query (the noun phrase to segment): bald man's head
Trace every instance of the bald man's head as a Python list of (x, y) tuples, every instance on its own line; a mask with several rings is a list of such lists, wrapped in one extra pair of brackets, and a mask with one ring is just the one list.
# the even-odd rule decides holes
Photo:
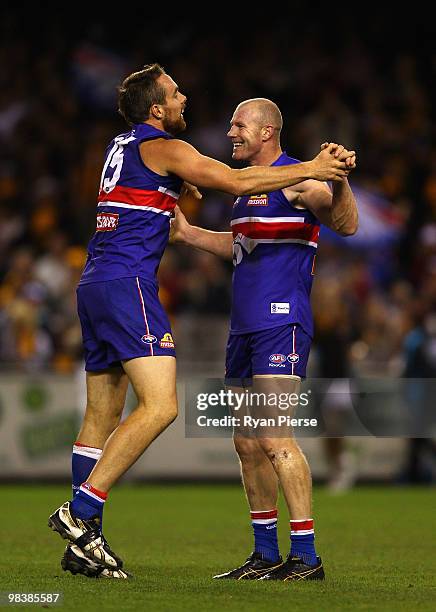
[(282, 126), (282, 117), (278, 106), (270, 100), (263, 98), (255, 98), (241, 102), (235, 110), (230, 123), (230, 129), (227, 135), (232, 139), (233, 147), (232, 159), (240, 161), (244, 161), (252, 164), (267, 165), (273, 162), (281, 154), (280, 139), (280, 133)]
[(242, 109), (250, 111), (253, 113), (253, 117), (259, 125), (259, 127), (271, 126), (280, 134), (283, 125), (283, 121), (281, 113), (277, 105), (269, 99), (263, 98), (255, 98), (246, 100), (239, 104), (236, 110)]

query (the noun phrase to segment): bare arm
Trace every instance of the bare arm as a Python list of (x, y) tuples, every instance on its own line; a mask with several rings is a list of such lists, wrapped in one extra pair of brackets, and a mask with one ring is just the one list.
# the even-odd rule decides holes
[[(298, 204), (311, 211), (318, 218), (320, 222), (339, 234), (344, 236), (353, 235), (358, 230), (358, 212), (356, 202), (347, 179), (333, 184), (333, 194), (327, 186), (314, 181), (305, 181), (298, 186), (299, 194), (297, 198), (292, 198), (294, 204)], [(286, 189), (285, 196), (287, 196)]]
[(357, 204), (347, 179), (346, 178), (341, 181), (333, 183), (333, 194), (331, 208), (331, 218), (332, 228), (342, 235), (346, 236), (356, 234), (358, 227), (358, 213)]
[(189, 226), (189, 229), (183, 241), (185, 244), (211, 253), (225, 259), (232, 259), (232, 248), (233, 240), (231, 232), (217, 232), (194, 226)]
[[(311, 180), (305, 181), (298, 185), (288, 192), (290, 194), (296, 191), (300, 194), (293, 202), (301, 205), (310, 210), (325, 225), (340, 235), (347, 236), (355, 234), (358, 228), (358, 211), (356, 201), (346, 177), (344, 178), (333, 183), (333, 192), (331, 192), (327, 185)], [(341, 146), (338, 146), (336, 153), (339, 159), (349, 153)], [(355, 157), (354, 155), (346, 162), (351, 167), (355, 168)], [(323, 146), (325, 149), (326, 143)]]
[(177, 242), (203, 250), (226, 259), (232, 259), (232, 246), (233, 240), (231, 232), (216, 232), (190, 225), (177, 205), (175, 212), (175, 217), (171, 222), (171, 231), (170, 238), (172, 242)]
[(307, 179), (313, 179), (318, 181), (333, 180), (340, 180), (346, 177), (349, 171), (345, 162), (331, 155), (330, 147), (326, 147), (312, 161), (286, 166), (266, 166), (250, 167), (242, 169), (233, 169), (225, 164), (213, 159), (202, 155), (192, 146), (181, 140), (172, 140), (158, 139), (144, 142), (140, 146), (141, 156), (144, 163), (155, 172), (165, 175), (171, 173), (175, 174), (187, 182), (200, 187), (211, 188), (237, 195), (243, 195), (262, 192), (269, 192), (296, 184)]

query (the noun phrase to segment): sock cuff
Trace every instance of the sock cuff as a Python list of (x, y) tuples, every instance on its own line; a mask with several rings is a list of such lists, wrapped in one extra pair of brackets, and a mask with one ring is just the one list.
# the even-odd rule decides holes
[(270, 524), (277, 521), (278, 512), (277, 509), (270, 509), (272, 510), (260, 511), (250, 511), (251, 520), (253, 524)]
[(89, 446), (76, 441), (73, 446), (73, 454), (79, 455), (98, 460), (102, 453), (102, 449)]
[(290, 520), (291, 535), (308, 535), (314, 533), (314, 523), (313, 519), (299, 519), (297, 520)]
[(108, 493), (99, 490), (94, 487), (88, 482), (84, 482), (80, 487), (80, 491), (102, 503), (106, 501)]

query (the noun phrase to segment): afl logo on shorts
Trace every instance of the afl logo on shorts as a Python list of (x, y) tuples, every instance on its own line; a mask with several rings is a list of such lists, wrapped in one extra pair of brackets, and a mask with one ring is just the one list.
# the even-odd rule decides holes
[(156, 336), (150, 334), (146, 334), (141, 337), (141, 341), (146, 344), (153, 344), (158, 341), (157, 340)]
[(270, 363), (275, 365), (279, 366), (285, 362), (286, 362), (286, 356), (282, 354), (271, 354), (269, 358)]
[(297, 363), (299, 360), (299, 354), (295, 353), (292, 353), (287, 356), (287, 360), (291, 363)]

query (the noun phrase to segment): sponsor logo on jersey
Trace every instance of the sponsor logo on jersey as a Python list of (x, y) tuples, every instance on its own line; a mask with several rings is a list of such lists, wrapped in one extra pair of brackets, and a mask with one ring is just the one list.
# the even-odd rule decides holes
[(289, 314), (290, 312), (290, 306), (289, 302), (285, 303), (272, 303), (270, 304), (271, 308), (271, 314)]
[(158, 341), (157, 340), (156, 336), (155, 336), (151, 334), (146, 334), (141, 337), (141, 341), (146, 344), (153, 344)]
[(269, 366), (272, 367), (285, 367), (286, 359), (286, 355), (282, 354), (271, 354), (269, 358)]
[(97, 232), (102, 231), (111, 231), (115, 230), (118, 226), (119, 214), (115, 213), (109, 213), (103, 212), (97, 214), (96, 229)]
[(164, 335), (161, 339), (159, 343), (160, 347), (163, 348), (174, 348), (174, 341), (171, 334), (171, 333), (166, 332)]
[(291, 363), (297, 363), (299, 360), (299, 354), (295, 353), (290, 353), (289, 355), (288, 353), (287, 360)]
[(266, 194), (262, 194), (258, 195), (251, 195), (247, 203), (247, 206), (268, 206), (268, 195)]

